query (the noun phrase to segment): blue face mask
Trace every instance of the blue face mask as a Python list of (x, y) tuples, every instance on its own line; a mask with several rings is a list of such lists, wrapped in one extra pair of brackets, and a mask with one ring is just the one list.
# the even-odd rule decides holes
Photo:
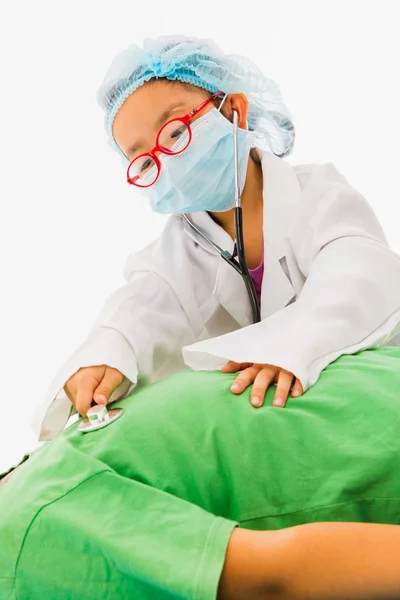
[[(182, 154), (172, 156), (160, 154), (159, 158), (162, 166), (159, 179), (150, 187), (142, 191), (149, 200), (154, 211), (164, 214), (178, 214), (203, 211), (222, 212), (230, 210), (235, 204), (234, 143), (234, 125), (215, 108), (191, 124), (193, 137), (189, 146)], [(257, 133), (238, 128), (239, 188), (243, 190), (247, 171), (250, 149), (256, 146)], [(173, 149), (179, 150), (179, 140)]]

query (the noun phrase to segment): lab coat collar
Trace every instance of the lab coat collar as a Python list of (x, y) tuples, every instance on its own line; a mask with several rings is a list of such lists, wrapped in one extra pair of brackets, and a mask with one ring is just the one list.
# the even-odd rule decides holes
[[(298, 179), (291, 165), (269, 152), (257, 151), (262, 163), (263, 179), (263, 194), (264, 272), (261, 303), (261, 317), (264, 318), (285, 307), (295, 295), (293, 287), (281, 266), (280, 259), (284, 257), (286, 252), (285, 238), (291, 213), (300, 198), (301, 190)], [(242, 277), (220, 256), (213, 293), (217, 299), (242, 327), (253, 323), (251, 308)], [(233, 252), (234, 242), (228, 233), (212, 219), (208, 212), (195, 212), (188, 215), (195, 224), (215, 243), (229, 252)], [(215, 254), (215, 250), (184, 220), (184, 231), (206, 250)]]

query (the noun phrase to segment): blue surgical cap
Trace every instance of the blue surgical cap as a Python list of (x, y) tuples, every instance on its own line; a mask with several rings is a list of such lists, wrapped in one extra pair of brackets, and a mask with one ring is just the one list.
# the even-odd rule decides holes
[(295, 136), (295, 129), (289, 112), (282, 99), (280, 91), (276, 83), (264, 75), (254, 63), (245, 57), (233, 54), (224, 54), (212, 40), (174, 35), (144, 40), (142, 48), (135, 44), (131, 44), (114, 58), (97, 93), (98, 102), (105, 112), (105, 125), (109, 145), (119, 153), (126, 166), (129, 162), (115, 141), (112, 131), (113, 122), (118, 111), (129, 95), (150, 79), (163, 78), (189, 83), (204, 89), (212, 93), (222, 91), (228, 94), (237, 93), (245, 94), (249, 103), (247, 120), (249, 129), (258, 133), (258, 147), (270, 151), (280, 157), (288, 155), (293, 147)]

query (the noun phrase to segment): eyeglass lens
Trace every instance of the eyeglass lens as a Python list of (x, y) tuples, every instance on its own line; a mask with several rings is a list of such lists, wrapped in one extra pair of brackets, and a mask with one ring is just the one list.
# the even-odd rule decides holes
[[(183, 121), (177, 120), (173, 120), (165, 125), (160, 131), (158, 138), (158, 145), (165, 153), (171, 155), (180, 153), (188, 147), (190, 139), (190, 132), (188, 127)], [(154, 159), (151, 155), (143, 155), (134, 160), (130, 166), (128, 176), (136, 185), (143, 186), (148, 186), (156, 181), (158, 174), (158, 166)]]

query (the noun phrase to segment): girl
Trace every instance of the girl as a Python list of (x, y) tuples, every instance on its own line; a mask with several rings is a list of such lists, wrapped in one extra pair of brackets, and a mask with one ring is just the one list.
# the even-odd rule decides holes
[[(399, 344), (400, 302), (400, 259), (389, 247), (381, 227), (367, 201), (344, 178), (331, 163), (290, 166), (284, 159), (294, 147), (294, 126), (276, 85), (245, 58), (224, 54), (211, 41), (177, 36), (145, 41), (142, 49), (133, 44), (114, 59), (99, 90), (98, 99), (105, 112), (105, 124), (110, 144), (122, 157), (128, 183), (143, 193), (155, 211), (171, 215), (160, 238), (128, 258), (125, 269), (126, 285), (111, 295), (85, 341), (60, 369), (35, 417), (39, 440), (49, 439), (64, 427), (73, 407), (83, 416), (92, 402), (107, 403), (126, 396), (137, 385), (155, 381), (186, 368), (238, 373), (230, 391), (238, 395), (251, 385), (251, 404), (259, 408), (270, 385), (277, 384), (273, 405), (283, 407), (289, 394), (300, 396), (315, 384), (324, 368), (340, 356), (376, 346)], [(241, 192), (245, 261), (242, 267), (247, 284), (225, 259), (233, 253), (235, 234), (235, 188)], [(252, 291), (247, 268), (254, 283), (256, 300), (249, 301), (248, 290)], [(238, 125), (237, 146), (234, 152), (234, 124)], [(225, 258), (216, 252), (216, 246), (226, 252)]]

